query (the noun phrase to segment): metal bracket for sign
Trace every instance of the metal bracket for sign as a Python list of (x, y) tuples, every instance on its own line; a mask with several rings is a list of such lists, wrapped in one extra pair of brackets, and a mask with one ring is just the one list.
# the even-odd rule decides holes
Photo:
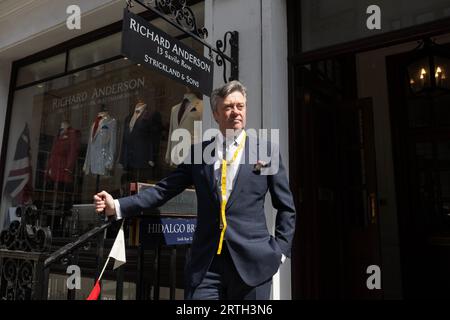
[[(151, 0), (146, 3), (139, 0), (126, 0), (128, 10), (133, 7), (135, 2), (146, 9), (151, 11), (170, 24), (185, 34), (199, 42), (209, 49), (209, 58), (214, 61), (212, 52), (216, 53), (215, 63), (219, 66), (223, 68), (223, 78), (225, 82), (239, 79), (239, 33), (236, 31), (229, 31), (225, 33), (224, 40), (217, 40), (215, 48), (203, 40), (208, 36), (208, 32), (206, 28), (198, 29), (195, 16), (191, 8), (186, 4), (188, 0)], [(230, 76), (227, 78), (227, 63), (230, 63)], [(227, 55), (228, 45), (230, 45), (230, 56)]]

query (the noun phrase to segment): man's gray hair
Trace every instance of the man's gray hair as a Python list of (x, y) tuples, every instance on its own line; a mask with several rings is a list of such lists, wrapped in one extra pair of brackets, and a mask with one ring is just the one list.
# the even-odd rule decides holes
[(234, 80), (214, 90), (211, 94), (210, 100), (212, 112), (214, 112), (217, 110), (217, 106), (219, 101), (219, 99), (223, 99), (225, 98), (232, 93), (236, 91), (239, 91), (243, 95), (246, 100), (247, 96), (247, 90), (245, 86), (240, 82), (236, 80)]

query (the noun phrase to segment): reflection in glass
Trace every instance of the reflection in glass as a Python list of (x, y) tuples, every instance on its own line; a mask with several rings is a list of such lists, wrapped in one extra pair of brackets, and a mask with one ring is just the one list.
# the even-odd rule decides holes
[(424, 127), (428, 127), (432, 125), (432, 120), (431, 116), (432, 108), (430, 105), (429, 101), (424, 98), (417, 98), (408, 100), (408, 110), (409, 124), (410, 128)]
[(441, 193), (441, 196), (445, 198), (450, 198), (450, 171), (443, 171), (439, 172), (439, 177)]
[(448, 142), (441, 142), (437, 144), (437, 156), (438, 160), (450, 160), (450, 141)]
[(423, 89), (431, 86), (431, 79), (430, 74), (431, 74), (429, 66), (429, 61), (427, 57), (421, 59), (412, 63), (408, 68), (409, 83), (411, 88), (414, 93), (421, 92)]
[(416, 158), (417, 164), (420, 168), (425, 166), (425, 161), (428, 160), (432, 160), (433, 158), (433, 148), (432, 143), (416, 143)]
[(120, 32), (104, 38), (103, 38), (83, 46), (73, 49), (69, 51), (68, 70), (72, 70), (104, 60), (121, 54), (121, 32)]
[[(304, 52), (313, 50), (372, 36), (378, 34), (406, 28), (443, 18), (446, 10), (448, 13), (448, 0), (411, 1), (401, 0), (396, 1), (380, 0), (375, 2), (355, 0), (335, 1), (337, 0), (305, 0), (301, 2), (301, 7), (295, 15), (301, 15), (302, 31), (302, 42), (301, 46)], [(369, 29), (366, 23), (367, 19), (373, 16), (374, 12), (370, 14), (365, 14), (368, 7), (374, 4), (380, 7), (380, 11), (381, 29)]]
[(439, 96), (434, 99), (435, 111), (435, 122), (437, 127), (439, 127), (450, 126), (450, 94), (446, 94), (448, 95), (443, 95)]
[(48, 58), (44, 59), (35, 63), (26, 66), (19, 69), (17, 81), (17, 86), (20, 86), (40, 80), (53, 76), (64, 73), (65, 69), (66, 55), (65, 53)]

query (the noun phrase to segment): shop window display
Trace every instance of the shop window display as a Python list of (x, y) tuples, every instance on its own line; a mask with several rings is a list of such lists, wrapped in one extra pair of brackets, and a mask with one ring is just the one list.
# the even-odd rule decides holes
[[(195, 137), (192, 141), (197, 141), (201, 134), (193, 134), (193, 122), (201, 120), (203, 109), (202, 96), (165, 77), (125, 59), (120, 59), (35, 86), (16, 91), (12, 114), (5, 176), (15, 168), (14, 149), (25, 125), (29, 125), (29, 153), (31, 192), (31, 202), (38, 207), (40, 226), (49, 226), (54, 236), (69, 236), (72, 231), (71, 215), (73, 205), (91, 203), (93, 194), (102, 189), (108, 189), (117, 197), (128, 195), (130, 182), (154, 183), (174, 169), (169, 156), (174, 146), (170, 141), (170, 135), (177, 126), (187, 128)], [(22, 204), (20, 199), (15, 199), (4, 191), (1, 206), (3, 228), (7, 226), (5, 211), (9, 212), (11, 208)]]

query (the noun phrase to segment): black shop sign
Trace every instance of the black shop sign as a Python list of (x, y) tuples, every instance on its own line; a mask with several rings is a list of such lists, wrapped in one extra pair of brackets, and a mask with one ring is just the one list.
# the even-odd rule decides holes
[(134, 62), (140, 64), (165, 75), (208, 96), (211, 94), (213, 81), (213, 63), (207, 58), (197, 53), (191, 48), (157, 28), (141, 17), (132, 13), (125, 9), (124, 13), (122, 37), (122, 54)]

